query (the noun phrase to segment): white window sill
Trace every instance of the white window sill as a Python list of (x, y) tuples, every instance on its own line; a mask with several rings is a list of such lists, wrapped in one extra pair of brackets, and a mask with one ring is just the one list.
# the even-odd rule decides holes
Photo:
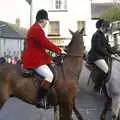
[(52, 9), (48, 10), (48, 12), (68, 12), (68, 10), (66, 9)]

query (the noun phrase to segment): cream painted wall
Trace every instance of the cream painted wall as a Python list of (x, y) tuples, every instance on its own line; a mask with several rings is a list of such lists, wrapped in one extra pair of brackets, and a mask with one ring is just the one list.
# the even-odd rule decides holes
[[(94, 22), (91, 19), (91, 3), (90, 5), (91, 1), (89, 0), (70, 0), (66, 1), (68, 2), (68, 11), (66, 12), (49, 12), (49, 18), (51, 21), (55, 21), (56, 20), (60, 21), (60, 35), (63, 37), (71, 37), (70, 33), (69, 33), (68, 29), (70, 29), (74, 31), (78, 30), (77, 29), (77, 21), (85, 21), (86, 23), (86, 35), (88, 35), (84, 37), (85, 41), (86, 48), (88, 49), (90, 48), (90, 44), (91, 38), (92, 35), (95, 30)], [(35, 16), (38, 10), (42, 8), (46, 9), (47, 11), (51, 10), (51, 1), (53, 0), (46, 0), (42, 1), (44, 0), (39, 0), (43, 4), (36, 4), (36, 0), (33, 0), (33, 12), (34, 10), (33, 17), (33, 23), (35, 20)], [(46, 30), (47, 32), (47, 29)]]

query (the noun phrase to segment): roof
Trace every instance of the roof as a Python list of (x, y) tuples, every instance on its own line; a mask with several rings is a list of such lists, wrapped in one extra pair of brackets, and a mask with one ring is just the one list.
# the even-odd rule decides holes
[(100, 18), (101, 13), (108, 11), (108, 9), (109, 9), (115, 5), (115, 3), (111, 2), (109, 3), (91, 3), (91, 13), (92, 19), (95, 19)]
[(0, 37), (3, 38), (16, 39), (24, 39), (26, 35), (27, 29), (23, 28), (20, 27), (15, 24), (13, 24), (6, 22), (0, 21)]

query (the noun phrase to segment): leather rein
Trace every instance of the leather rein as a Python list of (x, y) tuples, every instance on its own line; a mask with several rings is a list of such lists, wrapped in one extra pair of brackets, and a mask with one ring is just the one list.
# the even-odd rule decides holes
[(76, 57), (83, 57), (85, 55), (83, 54), (79, 54), (81, 55), (76, 54), (66, 53), (68, 54), (63, 54), (63, 56), (67, 56)]
[(117, 57), (113, 57), (111, 58), (119, 62), (120, 62), (120, 59), (116, 58)]

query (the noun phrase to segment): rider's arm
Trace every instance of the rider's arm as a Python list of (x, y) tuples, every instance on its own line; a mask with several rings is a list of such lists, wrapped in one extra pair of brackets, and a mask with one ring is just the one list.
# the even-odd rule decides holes
[(41, 29), (37, 29), (35, 32), (35, 39), (38, 44), (43, 47), (47, 49), (57, 53), (60, 54), (61, 54), (61, 49), (55, 45), (49, 40), (48, 39), (45, 35), (44, 31)]
[(110, 56), (110, 53), (106, 50), (105, 46), (102, 45), (102, 39), (100, 35), (97, 34), (93, 36), (92, 42), (93, 46), (97, 52), (101, 54), (106, 56)]

